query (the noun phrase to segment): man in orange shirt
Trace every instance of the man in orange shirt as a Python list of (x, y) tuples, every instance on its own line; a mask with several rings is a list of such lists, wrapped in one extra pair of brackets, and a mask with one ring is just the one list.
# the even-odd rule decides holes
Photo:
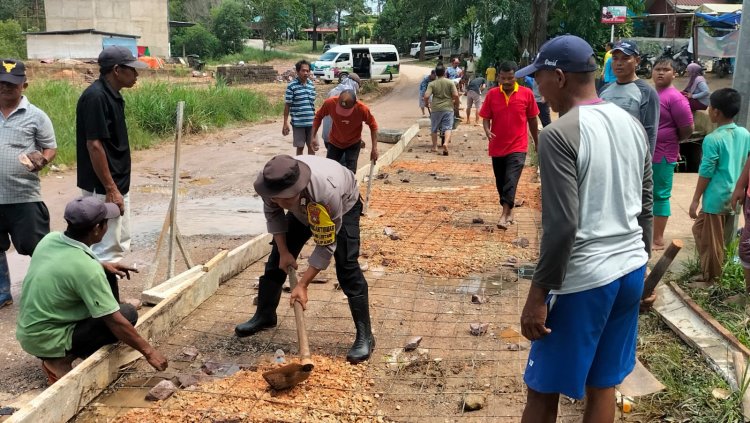
[(356, 173), (359, 154), (362, 144), (362, 132), (363, 124), (367, 124), (370, 128), (372, 145), (372, 150), (370, 156), (371, 161), (376, 161), (378, 157), (377, 142), (377, 124), (368, 107), (357, 100), (356, 92), (352, 90), (345, 90), (338, 96), (327, 99), (315, 114), (313, 125), (313, 147), (316, 151), (319, 145), (317, 133), (325, 116), (332, 116), (332, 125), (329, 137), (329, 146), (326, 157), (333, 160), (338, 161), (345, 155), (346, 168)]

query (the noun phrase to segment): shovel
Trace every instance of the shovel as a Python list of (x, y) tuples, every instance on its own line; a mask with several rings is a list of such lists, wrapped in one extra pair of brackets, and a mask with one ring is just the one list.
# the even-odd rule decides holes
[[(291, 388), (304, 381), (309, 377), (314, 367), (311, 357), (305, 325), (304, 312), (302, 306), (299, 302), (295, 301), (294, 306), (294, 311), (298, 337), (299, 349), (299, 353), (301, 357), (301, 363), (291, 363), (276, 369), (264, 372), (262, 376), (271, 387), (276, 390), (282, 390)], [(288, 275), (290, 284), (292, 291), (297, 284), (297, 279), (295, 269), (289, 266)]]
[(384, 213), (377, 211), (369, 211), (369, 204), (371, 195), (373, 175), (376, 161), (372, 160), (370, 165), (367, 188), (366, 193), (365, 200), (363, 208), (361, 215), (371, 217), (379, 217)]

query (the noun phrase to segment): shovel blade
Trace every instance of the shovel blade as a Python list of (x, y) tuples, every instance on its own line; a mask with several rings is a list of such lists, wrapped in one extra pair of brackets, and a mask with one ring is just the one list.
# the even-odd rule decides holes
[(308, 379), (314, 366), (309, 363), (306, 364), (292, 363), (282, 367), (264, 372), (262, 376), (271, 387), (276, 390), (282, 390), (291, 388)]

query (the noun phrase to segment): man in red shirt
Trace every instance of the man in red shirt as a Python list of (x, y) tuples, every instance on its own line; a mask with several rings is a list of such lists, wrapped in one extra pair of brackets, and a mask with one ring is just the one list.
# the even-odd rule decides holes
[(378, 158), (377, 141), (377, 124), (368, 107), (357, 100), (356, 92), (352, 90), (344, 90), (340, 95), (326, 100), (316, 113), (313, 124), (313, 147), (316, 151), (319, 145), (317, 133), (325, 116), (332, 116), (332, 125), (329, 137), (329, 146), (326, 157), (338, 162), (344, 155), (346, 167), (356, 174), (358, 157), (362, 144), (362, 134), (363, 122), (369, 126), (371, 134), (372, 150), (370, 156), (371, 161), (375, 162)]
[(538, 125), (537, 118), (539, 111), (532, 90), (518, 84), (514, 74), (518, 67), (513, 61), (505, 61), (498, 66), (497, 81), (501, 86), (489, 90), (478, 116), (484, 119), (483, 124), (484, 130), (489, 142), (489, 154), (492, 159), (493, 170), (502, 211), (497, 227), (504, 230), (513, 222), (512, 212), (515, 202), (515, 192), (523, 169), (528, 147), (527, 125), (533, 139), (535, 150), (538, 140)]

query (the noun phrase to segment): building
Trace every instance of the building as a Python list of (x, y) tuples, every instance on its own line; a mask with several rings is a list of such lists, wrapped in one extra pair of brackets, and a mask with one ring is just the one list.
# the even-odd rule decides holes
[(646, 27), (647, 35), (651, 37), (662, 38), (687, 38), (692, 36), (692, 23), (695, 11), (707, 4), (716, 5), (723, 5), (728, 2), (724, 0), (647, 0), (645, 4), (646, 15), (643, 20)]
[[(45, 0), (46, 33), (33, 33), (27, 42), (29, 58), (96, 58), (103, 47), (113, 44), (123, 45), (132, 49), (134, 38), (142, 51), (147, 48), (151, 55), (169, 57), (169, 42), (168, 0)], [(54, 53), (53, 55), (40, 53)]]

